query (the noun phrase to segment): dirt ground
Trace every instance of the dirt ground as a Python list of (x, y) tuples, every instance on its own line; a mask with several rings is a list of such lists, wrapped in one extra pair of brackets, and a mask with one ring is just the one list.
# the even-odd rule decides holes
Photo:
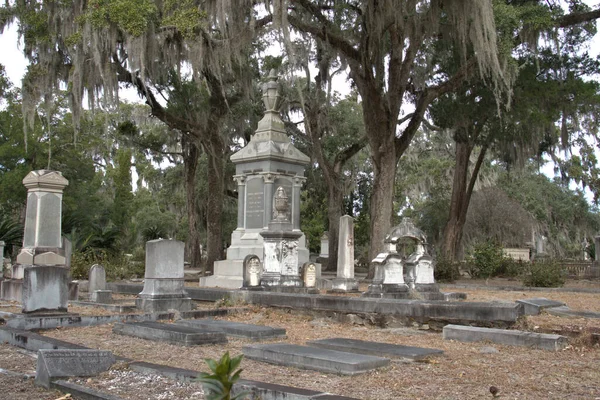
[[(502, 399), (600, 399), (600, 346), (590, 340), (589, 332), (600, 332), (600, 320), (577, 318), (562, 318), (546, 314), (525, 318), (519, 323), (518, 328), (534, 331), (570, 334), (570, 347), (556, 352), (484, 343), (465, 343), (443, 340), (440, 333), (404, 327), (381, 327), (345, 324), (320, 316), (293, 310), (282, 310), (252, 306), (248, 311), (228, 316), (228, 320), (287, 328), (287, 343), (303, 344), (308, 340), (323, 338), (342, 337), (441, 349), (445, 354), (422, 363), (393, 362), (390, 366), (357, 376), (349, 377), (260, 363), (247, 359), (242, 362), (243, 378), (328, 392), (363, 399), (491, 399), (490, 386), (498, 387)], [(203, 358), (218, 358), (227, 350), (233, 356), (241, 353), (242, 346), (253, 343), (242, 339), (230, 339), (226, 345), (183, 347), (112, 334), (112, 324), (94, 327), (54, 329), (41, 334), (93, 348), (111, 350), (118, 356), (201, 371), (207, 371)], [(195, 384), (190, 388), (179, 388), (175, 382), (154, 376), (129, 375), (131, 371), (117, 369), (99, 377), (82, 380), (86, 385), (97, 387), (127, 399), (156, 399), (201, 398), (201, 390)], [(512, 301), (523, 298), (542, 297), (562, 301), (575, 310), (600, 311), (600, 294), (555, 292), (503, 291), (459, 289), (469, 294), (469, 301)], [(140, 386), (149, 387), (152, 391), (142, 397), (131, 397), (139, 394)], [(4, 366), (4, 348), (0, 346), (0, 368), (10, 369)], [(177, 390), (189, 390), (186, 395), (181, 396)], [(54, 398), (34, 395), (28, 398)], [(32, 362), (31, 356), (21, 354)]]

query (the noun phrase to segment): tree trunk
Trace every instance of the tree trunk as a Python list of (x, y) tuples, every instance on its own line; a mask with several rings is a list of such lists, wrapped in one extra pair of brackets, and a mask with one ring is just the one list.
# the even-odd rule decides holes
[(463, 229), (466, 219), (466, 210), (465, 203), (467, 192), (467, 180), (469, 160), (472, 148), (467, 142), (456, 142), (455, 159), (455, 168), (453, 178), (453, 183), (449, 214), (449, 218), (444, 231), (442, 246), (442, 253), (445, 259), (449, 261), (455, 261), (460, 252), (460, 247)]
[(328, 226), (329, 242), (328, 246), (329, 256), (326, 271), (336, 271), (337, 269), (339, 230), (339, 225), (340, 219), (343, 213), (343, 192), (339, 182), (336, 183), (328, 182), (329, 189), (328, 192), (328, 220), (329, 228)]
[(207, 270), (214, 273), (214, 262), (222, 259), (223, 253), (222, 230), (222, 217), (224, 197), (224, 166), (223, 157), (224, 151), (220, 143), (211, 142), (205, 143), (211, 148), (206, 148), (207, 160), (208, 167), (207, 168), (207, 213), (206, 217), (207, 233)]
[(184, 135), (182, 141), (184, 168), (186, 196), (186, 204), (188, 220), (188, 242), (187, 240), (190, 267), (197, 268), (201, 267), (200, 238), (198, 227), (198, 217), (199, 213), (196, 201), (196, 174), (199, 156), (199, 148), (196, 142)]

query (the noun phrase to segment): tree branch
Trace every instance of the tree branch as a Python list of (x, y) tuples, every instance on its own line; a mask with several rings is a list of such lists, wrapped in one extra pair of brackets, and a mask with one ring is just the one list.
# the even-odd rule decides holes
[(574, 13), (565, 15), (557, 19), (556, 22), (557, 26), (564, 28), (583, 23), (590, 22), (596, 19), (600, 18), (600, 9), (581, 13)]

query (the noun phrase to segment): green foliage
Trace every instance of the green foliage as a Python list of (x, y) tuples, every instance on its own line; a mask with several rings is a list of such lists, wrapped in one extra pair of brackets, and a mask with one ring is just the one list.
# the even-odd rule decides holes
[(191, 0), (185, 0), (181, 1), (177, 0), (167, 0), (164, 4), (164, 8), (165, 16), (161, 24), (166, 27), (175, 27), (182, 35), (186, 39), (193, 39), (198, 36), (201, 23), (205, 20), (207, 16), (205, 12), (199, 8), (195, 1)]
[(243, 354), (231, 359), (227, 351), (219, 360), (205, 359), (212, 373), (212, 374), (201, 372), (197, 378), (197, 381), (201, 382), (203, 386), (207, 400), (229, 400), (240, 399), (248, 393), (244, 392), (232, 397), (231, 392), (233, 386), (240, 376), (242, 369), (236, 370), (242, 362)]
[(437, 282), (453, 282), (460, 277), (459, 271), (460, 263), (456, 261), (447, 260), (443, 256), (439, 255), (440, 256), (436, 257), (435, 264), (434, 277)]
[(71, 259), (71, 273), (73, 279), (88, 279), (90, 269), (92, 265), (97, 264), (103, 265), (106, 271), (107, 280), (118, 280), (144, 276), (145, 267), (143, 262), (133, 262), (125, 255), (121, 253), (111, 253), (104, 250), (87, 249), (87, 250), (80, 252), (79, 251), (73, 252)]
[(103, 28), (107, 26), (112, 22), (129, 34), (135, 37), (140, 36), (145, 32), (150, 22), (156, 17), (157, 11), (155, 3), (150, 0), (91, 0), (88, 8), (87, 17), (95, 27)]
[(554, 260), (549, 259), (547, 260), (541, 260), (531, 263), (529, 269), (528, 274), (525, 275), (523, 279), (523, 285), (531, 287), (559, 287), (564, 285), (565, 281), (565, 272), (562, 266)]
[[(24, 228), (19, 222), (12, 219), (10, 215), (2, 213), (0, 209), (0, 241), (5, 241), (5, 246), (4, 251), (8, 254), (10, 254), (12, 249), (21, 246), (22, 244)], [(0, 263), (3, 256), (3, 254), (0, 254)]]
[(472, 278), (482, 278), (487, 279), (498, 274), (505, 262), (506, 257), (504, 255), (502, 251), (502, 247), (497, 243), (491, 240), (485, 240), (474, 245), (468, 253), (467, 258), (468, 271)]
[(115, 195), (112, 212), (112, 221), (118, 229), (123, 230), (128, 223), (130, 219), (131, 203), (133, 199), (131, 176), (131, 160), (132, 154), (131, 150), (125, 149), (118, 149), (116, 160), (117, 164), (115, 174), (113, 179), (115, 187)]

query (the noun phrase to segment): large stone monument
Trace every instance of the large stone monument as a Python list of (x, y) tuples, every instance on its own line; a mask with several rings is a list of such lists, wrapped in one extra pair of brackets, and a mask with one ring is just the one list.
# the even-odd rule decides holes
[(304, 180), (304, 169), (311, 159), (294, 147), (286, 133), (279, 112), (282, 100), (279, 92), (276, 73), (273, 69), (263, 87), (263, 100), (266, 111), (256, 131), (248, 145), (231, 156), (231, 160), (236, 166), (236, 173), (234, 177), (238, 187), (238, 208), (237, 227), (232, 233), (230, 246), (227, 250), (226, 259), (215, 263), (213, 276), (200, 278), (200, 286), (235, 288), (243, 287), (243, 261), (248, 254), (255, 254), (262, 258), (264, 240), (260, 233), (269, 229), (269, 223), (273, 220), (275, 191), (281, 187), (290, 198), (289, 218), (293, 231), (299, 234), (297, 252), (300, 265), (310, 259), (304, 236), (300, 229), (300, 190)]
[(358, 291), (358, 282), (354, 277), (354, 240), (353, 219), (351, 216), (345, 215), (340, 218), (338, 249), (337, 276), (332, 282), (332, 291), (337, 292), (354, 292)]
[(2, 283), (2, 298), (9, 298), (22, 302), (24, 312), (47, 311), (66, 311), (67, 307), (69, 270), (66, 265), (66, 260), (61, 231), (62, 197), (64, 188), (69, 184), (59, 171), (39, 170), (31, 172), (23, 179), (23, 183), (28, 190), (23, 247), (17, 257), (16, 263), (13, 267), (12, 279)]
[(180, 311), (189, 311), (193, 308), (191, 299), (184, 290), (184, 242), (173, 240), (158, 239), (146, 242), (145, 278), (143, 290), (136, 300), (136, 307), (147, 312), (163, 312), (172, 309)]

